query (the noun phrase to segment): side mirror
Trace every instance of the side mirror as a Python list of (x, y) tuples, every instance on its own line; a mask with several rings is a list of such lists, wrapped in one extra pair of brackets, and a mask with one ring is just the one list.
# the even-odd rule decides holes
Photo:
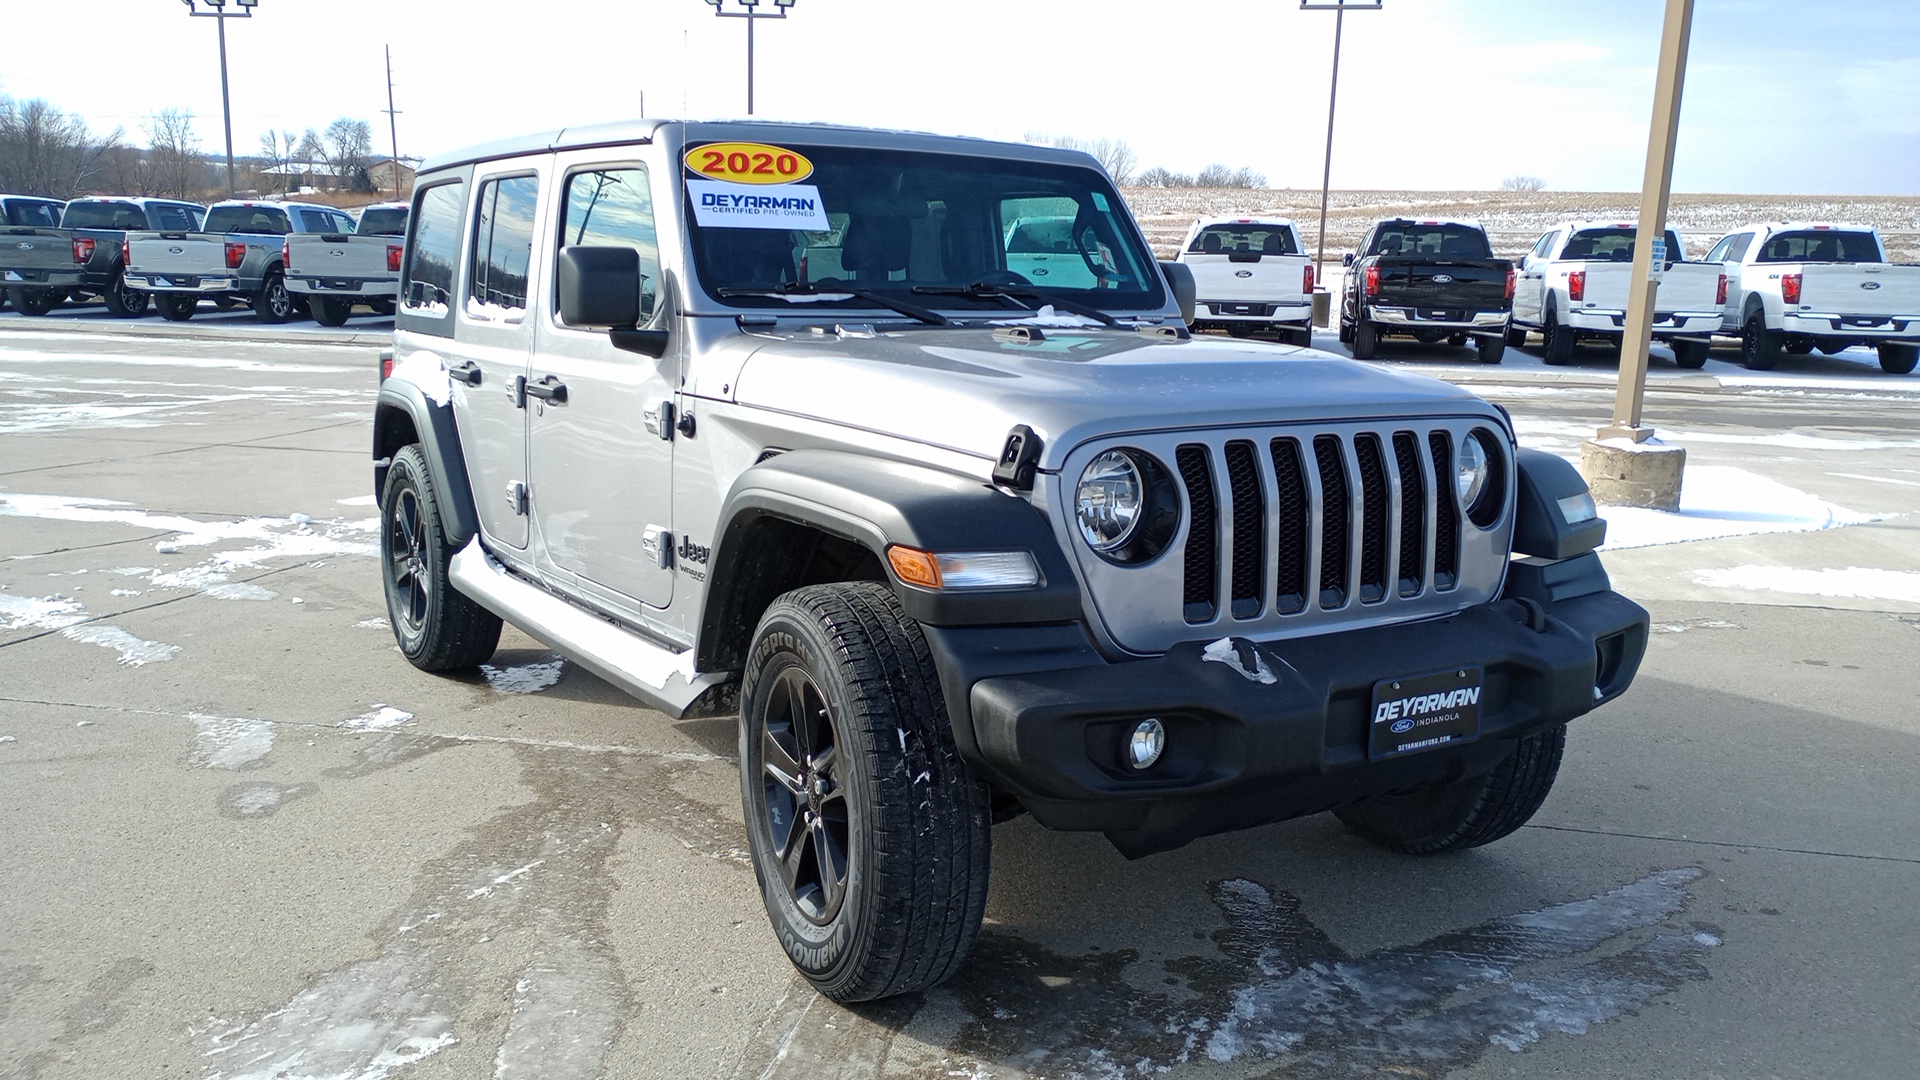
[(639, 251), (626, 246), (568, 246), (560, 250), (557, 270), (560, 316), (565, 324), (578, 327), (608, 327), (610, 340), (618, 348), (658, 358), (664, 355), (668, 342), (668, 331), (635, 329), (641, 318), (640, 293), (643, 281)]
[(1173, 294), (1183, 321), (1190, 325), (1194, 321), (1196, 309), (1197, 287), (1190, 267), (1183, 263), (1162, 261), (1158, 263)]
[(1342, 267), (1351, 267), (1355, 260), (1355, 252), (1346, 252), (1343, 256)]

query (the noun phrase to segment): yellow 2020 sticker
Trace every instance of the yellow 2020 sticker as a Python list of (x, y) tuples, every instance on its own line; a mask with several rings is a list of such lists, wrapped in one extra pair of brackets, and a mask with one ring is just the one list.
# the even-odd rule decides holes
[(683, 161), (690, 173), (703, 178), (736, 183), (773, 185), (799, 182), (812, 174), (813, 165), (806, 156), (785, 148), (757, 143), (731, 142), (702, 145), (688, 150)]

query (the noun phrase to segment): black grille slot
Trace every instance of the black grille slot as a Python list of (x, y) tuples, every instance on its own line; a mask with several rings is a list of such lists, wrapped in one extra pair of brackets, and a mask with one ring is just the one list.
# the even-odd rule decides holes
[(1451, 589), (1458, 583), (1460, 517), (1454, 483), (1451, 440), (1445, 431), (1435, 430), (1428, 435), (1435, 470), (1436, 518), (1434, 585), (1437, 590)]
[(1307, 601), (1310, 549), (1309, 528), (1310, 524), (1309, 495), (1303, 469), (1299, 444), (1292, 438), (1272, 439), (1270, 450), (1274, 465), (1277, 493), (1277, 518), (1276, 611), (1285, 614), (1304, 610)]
[(1186, 489), (1191, 515), (1184, 564), (1184, 617), (1189, 624), (1210, 622), (1217, 614), (1216, 599), (1218, 592), (1219, 568), (1217, 509), (1208, 451), (1205, 446), (1189, 444), (1177, 447), (1176, 462)]
[(1398, 588), (1401, 596), (1413, 596), (1419, 592), (1422, 584), (1425, 540), (1425, 510), (1426, 485), (1415, 435), (1402, 430), (1393, 436), (1396, 463), (1401, 483), (1401, 521), (1398, 569)]
[(1314, 445), (1322, 491), (1321, 498), (1322, 521), (1319, 602), (1323, 609), (1336, 609), (1345, 605), (1348, 593), (1349, 519), (1350, 492), (1339, 439), (1331, 434), (1315, 437)]
[(1361, 434), (1355, 440), (1363, 511), (1361, 544), (1360, 597), (1363, 603), (1376, 602), (1385, 598), (1386, 589), (1389, 491), (1379, 438), (1371, 434)]
[(1250, 619), (1259, 615), (1262, 608), (1265, 553), (1265, 509), (1254, 444), (1247, 441), (1231, 441), (1225, 446), (1225, 459), (1230, 489), (1233, 536), (1230, 611), (1235, 619)]

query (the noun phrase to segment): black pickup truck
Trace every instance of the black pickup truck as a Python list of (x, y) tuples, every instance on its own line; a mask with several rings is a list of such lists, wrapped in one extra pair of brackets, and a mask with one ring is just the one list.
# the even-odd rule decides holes
[(1513, 262), (1493, 256), (1484, 228), (1474, 222), (1396, 219), (1379, 220), (1368, 231), (1356, 255), (1346, 255), (1339, 337), (1359, 360), (1374, 358), (1382, 335), (1408, 335), (1425, 344), (1465, 345), (1471, 336), (1483, 363), (1496, 364), (1503, 358), (1515, 284)]
[(206, 210), (199, 204), (143, 197), (88, 197), (68, 202), (58, 228), (39, 226), (0, 226), (0, 282), (5, 284), (12, 307), (24, 315), (44, 315), (66, 297), (102, 296), (110, 313), (126, 318), (143, 314), (149, 305), (148, 293), (127, 286), (123, 246), (128, 232), (155, 229), (198, 229)]

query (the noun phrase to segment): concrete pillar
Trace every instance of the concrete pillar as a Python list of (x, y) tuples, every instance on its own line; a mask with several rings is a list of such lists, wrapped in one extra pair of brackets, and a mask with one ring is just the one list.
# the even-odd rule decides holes
[(1601, 505), (1633, 506), (1673, 511), (1679, 509), (1685, 454), (1684, 447), (1666, 444), (1655, 438), (1636, 441), (1629, 437), (1587, 439), (1582, 445), (1579, 470), (1587, 481), (1594, 500)]

